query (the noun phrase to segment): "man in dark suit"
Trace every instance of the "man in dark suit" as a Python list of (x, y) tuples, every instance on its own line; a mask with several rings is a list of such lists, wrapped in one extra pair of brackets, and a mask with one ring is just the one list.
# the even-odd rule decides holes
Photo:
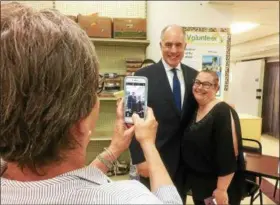
[(141, 99), (141, 96), (137, 96), (136, 108), (136, 112), (142, 119), (144, 117), (143, 102)]
[(129, 110), (130, 115), (129, 115), (130, 117), (135, 110), (136, 112), (136, 99), (135, 92), (132, 92), (132, 96), (130, 93), (128, 96), (127, 103), (127, 107)]
[[(197, 105), (192, 92), (192, 84), (197, 74), (197, 71), (181, 63), (181, 61), (184, 56), (185, 47), (186, 47), (184, 31), (182, 27), (176, 25), (172, 25), (164, 28), (161, 34), (161, 40), (160, 45), (162, 53), (162, 59), (157, 63), (141, 69), (134, 74), (137, 76), (144, 76), (148, 78), (148, 106), (153, 109), (156, 119), (159, 123), (156, 140), (156, 145), (160, 153), (162, 159), (173, 181), (182, 197), (185, 203), (186, 192), (185, 194), (182, 182), (183, 183), (184, 172), (182, 172), (180, 155), (181, 141), (183, 132), (190, 120)], [(137, 169), (140, 176), (140, 181), (148, 187), (149, 187), (149, 175), (146, 162), (141, 148), (138, 142), (133, 138), (130, 148), (132, 163), (137, 165)]]

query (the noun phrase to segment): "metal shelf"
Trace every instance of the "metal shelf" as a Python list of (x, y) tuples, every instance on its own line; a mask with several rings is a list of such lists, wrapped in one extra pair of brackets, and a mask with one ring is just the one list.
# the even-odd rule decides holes
[(129, 47), (138, 46), (136, 47), (140, 46), (147, 47), (150, 43), (150, 41), (149, 40), (145, 40), (129, 39), (123, 39), (105, 38), (90, 38), (92, 42), (96, 45), (107, 45), (124, 46), (131, 46)]

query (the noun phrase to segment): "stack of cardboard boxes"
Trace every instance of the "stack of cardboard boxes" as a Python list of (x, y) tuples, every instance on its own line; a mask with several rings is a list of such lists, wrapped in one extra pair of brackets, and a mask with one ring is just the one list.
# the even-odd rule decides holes
[(134, 58), (130, 58), (125, 60), (126, 62), (126, 75), (129, 76), (134, 75), (134, 71), (135, 72), (140, 69), (143, 61), (142, 59)]
[(100, 16), (96, 13), (89, 15), (78, 15), (77, 17), (73, 16), (67, 16), (77, 22), (81, 27), (81, 28), (85, 30), (89, 37), (98, 38), (105, 38), (128, 39), (146, 39), (146, 19), (142, 18), (113, 18)]
[[(72, 15), (68, 17), (79, 24), (82, 29), (86, 32), (89, 37), (96, 38), (103, 38), (126, 39), (133, 39), (144, 40), (147, 38), (146, 31), (146, 19), (142, 18), (114, 18), (99, 16), (98, 13), (94, 13), (90, 15), (82, 15), (80, 14), (76, 16)], [(104, 87), (103, 91), (99, 96), (106, 97), (112, 97), (114, 92), (118, 91), (122, 89), (122, 84), (123, 77), (118, 75), (109, 75), (104, 77)], [(126, 64), (126, 75), (133, 75), (141, 66), (143, 59), (129, 58), (131, 59), (124, 59)]]
[(113, 38), (128, 39), (146, 39), (146, 19), (138, 18), (114, 18), (113, 21)]

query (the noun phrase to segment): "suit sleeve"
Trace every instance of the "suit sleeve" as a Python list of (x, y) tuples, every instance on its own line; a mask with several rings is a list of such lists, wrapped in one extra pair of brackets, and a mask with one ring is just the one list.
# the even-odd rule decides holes
[[(136, 139), (134, 135), (131, 142), (131, 143), (129, 147), (131, 157), (132, 161), (132, 164), (138, 164), (144, 162), (145, 160), (144, 154), (141, 147), (139, 142)], [(141, 76), (141, 74), (139, 75), (139, 70), (137, 73), (136, 71), (134, 75), (136, 76)]]
[(218, 176), (225, 176), (232, 173), (236, 171), (237, 167), (237, 163), (234, 151), (233, 138), (232, 134), (231, 121), (231, 114), (229, 106), (225, 103), (222, 103), (215, 112), (214, 121), (213, 133), (215, 146), (215, 152), (214, 156), (217, 169)]

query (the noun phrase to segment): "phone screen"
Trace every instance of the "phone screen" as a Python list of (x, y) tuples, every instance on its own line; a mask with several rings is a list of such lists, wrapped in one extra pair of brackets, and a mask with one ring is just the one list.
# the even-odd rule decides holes
[(138, 114), (140, 118), (144, 118), (145, 116), (146, 109), (147, 103), (147, 81), (146, 79), (142, 77), (133, 76), (131, 77), (126, 78), (125, 83), (125, 101), (124, 112), (125, 122), (130, 124), (133, 123), (131, 118), (134, 112)]

